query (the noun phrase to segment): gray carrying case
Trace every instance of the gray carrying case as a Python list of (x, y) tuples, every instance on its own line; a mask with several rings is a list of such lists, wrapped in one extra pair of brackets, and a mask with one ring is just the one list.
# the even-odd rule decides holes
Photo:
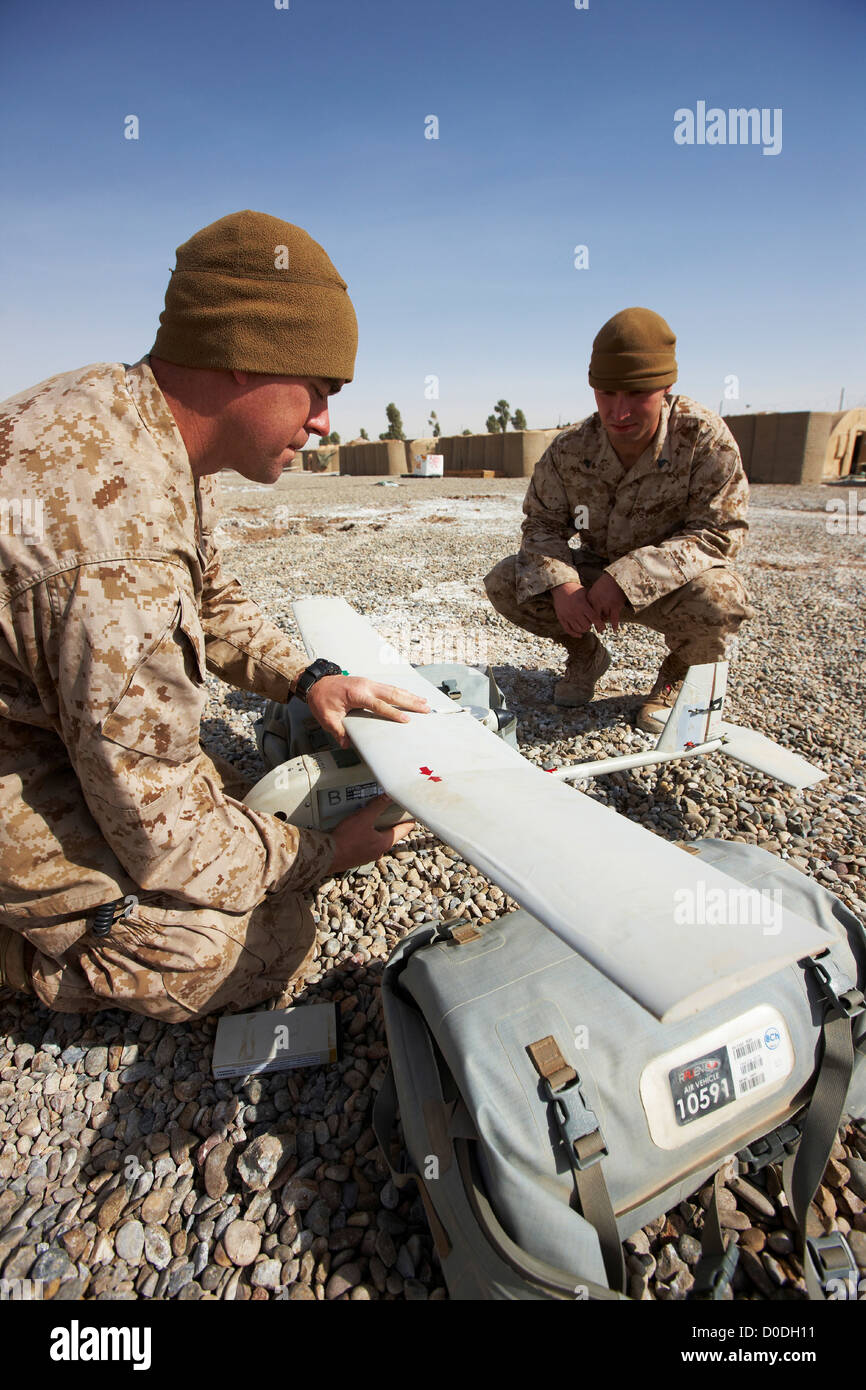
[[(681, 1023), (662, 1025), (532, 917), (521, 911), (484, 925), (419, 927), (395, 948), (383, 977), (383, 1000), (391, 1063), (373, 1118), (386, 1155), (397, 1101), (412, 1175), (417, 1178), (450, 1294), (459, 1299), (618, 1298), (622, 1287), (620, 1241), (700, 1188), (732, 1153), (783, 1159), (806, 1133), (790, 1206), (803, 1224), (843, 1113), (866, 1116), (866, 1014), (861, 993), (866, 977), (866, 942), (859, 921), (830, 893), (768, 852), (736, 842), (708, 840), (692, 846), (702, 859), (764, 894), (781, 893), (783, 904), (827, 930), (829, 947), (818, 968), (796, 964)], [(825, 1237), (828, 1250), (809, 1249), (818, 1276), (806, 1278), (814, 1298), (828, 1273), (854, 1263), (842, 1237)], [(695, 925), (695, 951), (708, 950), (715, 927)], [(724, 1244), (713, 1256), (719, 1272)]]

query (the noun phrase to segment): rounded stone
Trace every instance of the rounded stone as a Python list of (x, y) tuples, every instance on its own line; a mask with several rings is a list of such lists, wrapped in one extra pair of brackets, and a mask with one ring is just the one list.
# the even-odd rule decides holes
[(281, 1286), (281, 1264), (278, 1260), (264, 1259), (255, 1264), (250, 1277), (251, 1286), (274, 1290)]
[(97, 1077), (108, 1068), (108, 1051), (106, 1046), (98, 1046), (88, 1050), (86, 1055), (84, 1069), (87, 1076), (92, 1077)]
[(169, 1188), (160, 1188), (151, 1190), (145, 1197), (140, 1210), (141, 1220), (148, 1225), (160, 1226), (164, 1223), (168, 1215), (173, 1196), (173, 1190)]
[(348, 1263), (343, 1265), (329, 1277), (325, 1286), (325, 1300), (333, 1300), (348, 1292), (361, 1281), (361, 1272), (358, 1264)]
[(125, 1187), (121, 1186), (110, 1192), (101, 1205), (96, 1217), (96, 1223), (100, 1230), (104, 1231), (111, 1230), (127, 1203), (127, 1195)]
[(222, 1237), (222, 1242), (227, 1256), (235, 1266), (244, 1267), (253, 1263), (260, 1251), (262, 1238), (260, 1231), (251, 1223), (241, 1219), (236, 1219), (228, 1225)]
[(156, 1269), (162, 1271), (168, 1265), (172, 1257), (169, 1235), (163, 1227), (149, 1225), (144, 1228), (144, 1249), (147, 1262)]
[(30, 1271), (30, 1279), (48, 1282), (55, 1280), (64, 1280), (76, 1277), (76, 1270), (65, 1251), (54, 1248), (50, 1248), (38, 1256)]
[(120, 1227), (115, 1236), (115, 1249), (120, 1258), (130, 1265), (138, 1265), (142, 1257), (144, 1246), (144, 1228), (140, 1220), (131, 1219)]
[(208, 1154), (204, 1167), (204, 1182), (207, 1195), (213, 1198), (218, 1198), (227, 1192), (229, 1184), (229, 1172), (234, 1151), (230, 1143), (223, 1141), (214, 1146)]

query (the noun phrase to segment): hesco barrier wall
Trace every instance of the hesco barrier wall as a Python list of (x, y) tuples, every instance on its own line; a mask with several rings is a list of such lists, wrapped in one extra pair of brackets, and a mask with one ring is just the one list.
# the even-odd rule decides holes
[(866, 469), (866, 410), (857, 409), (846, 412), (805, 412), (761, 413), (723, 417), (740, 449), (746, 474), (753, 483), (817, 484), (825, 479), (843, 477)]
[[(824, 480), (866, 475), (866, 409), (858, 408), (844, 412), (804, 412), (760, 413), (723, 417), (739, 446), (748, 478), (756, 483), (816, 484)], [(413, 472), (415, 455), (442, 454), (447, 475), (488, 471), (503, 477), (529, 477), (542, 453), (561, 430), (550, 429), (421, 438), (408, 441), (365, 441), (302, 451), (303, 469), (309, 472), (337, 472), (347, 475), (400, 475)]]
[(415, 456), (434, 453), (443, 455), (445, 472), (453, 474), (489, 471), (501, 477), (528, 477), (544, 451), (560, 429), (511, 431), (506, 433), (429, 437), (406, 441), (363, 442), (339, 446), (339, 471), (345, 475), (399, 475), (413, 472)]
[(339, 470), (342, 475), (400, 475), (407, 471), (404, 441), (387, 440), (354, 443), (340, 446), (339, 455)]

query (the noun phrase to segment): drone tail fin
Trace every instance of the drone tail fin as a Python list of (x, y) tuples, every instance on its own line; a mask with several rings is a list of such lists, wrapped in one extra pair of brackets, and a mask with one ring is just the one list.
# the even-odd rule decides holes
[(801, 789), (814, 785), (826, 776), (822, 770), (757, 731), (725, 722), (722, 717), (727, 677), (727, 661), (690, 667), (674, 707), (666, 717), (655, 751), (670, 754), (716, 739), (722, 739), (722, 751), (735, 760), (783, 783)]
[(710, 741), (721, 735), (723, 706), (726, 689), (728, 663), (723, 661), (693, 666), (689, 668), (674, 706), (667, 717), (656, 746), (656, 752), (673, 753)]

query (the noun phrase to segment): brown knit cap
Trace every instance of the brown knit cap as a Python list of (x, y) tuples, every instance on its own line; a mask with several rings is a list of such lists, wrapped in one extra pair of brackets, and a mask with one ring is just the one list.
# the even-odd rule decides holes
[(672, 385), (677, 380), (677, 365), (675, 357), (676, 338), (666, 321), (652, 310), (641, 307), (632, 307), (619, 312), (606, 322), (595, 337), (589, 369), (589, 383), (591, 387), (606, 391), (628, 390), (651, 391)]
[(152, 354), (179, 365), (279, 375), (320, 377), (337, 381), (352, 380), (357, 342), (357, 321), (345, 284), (322, 247), (300, 228), (264, 213), (247, 210), (228, 215), (202, 229), (176, 249), (177, 263), (169, 283)]

